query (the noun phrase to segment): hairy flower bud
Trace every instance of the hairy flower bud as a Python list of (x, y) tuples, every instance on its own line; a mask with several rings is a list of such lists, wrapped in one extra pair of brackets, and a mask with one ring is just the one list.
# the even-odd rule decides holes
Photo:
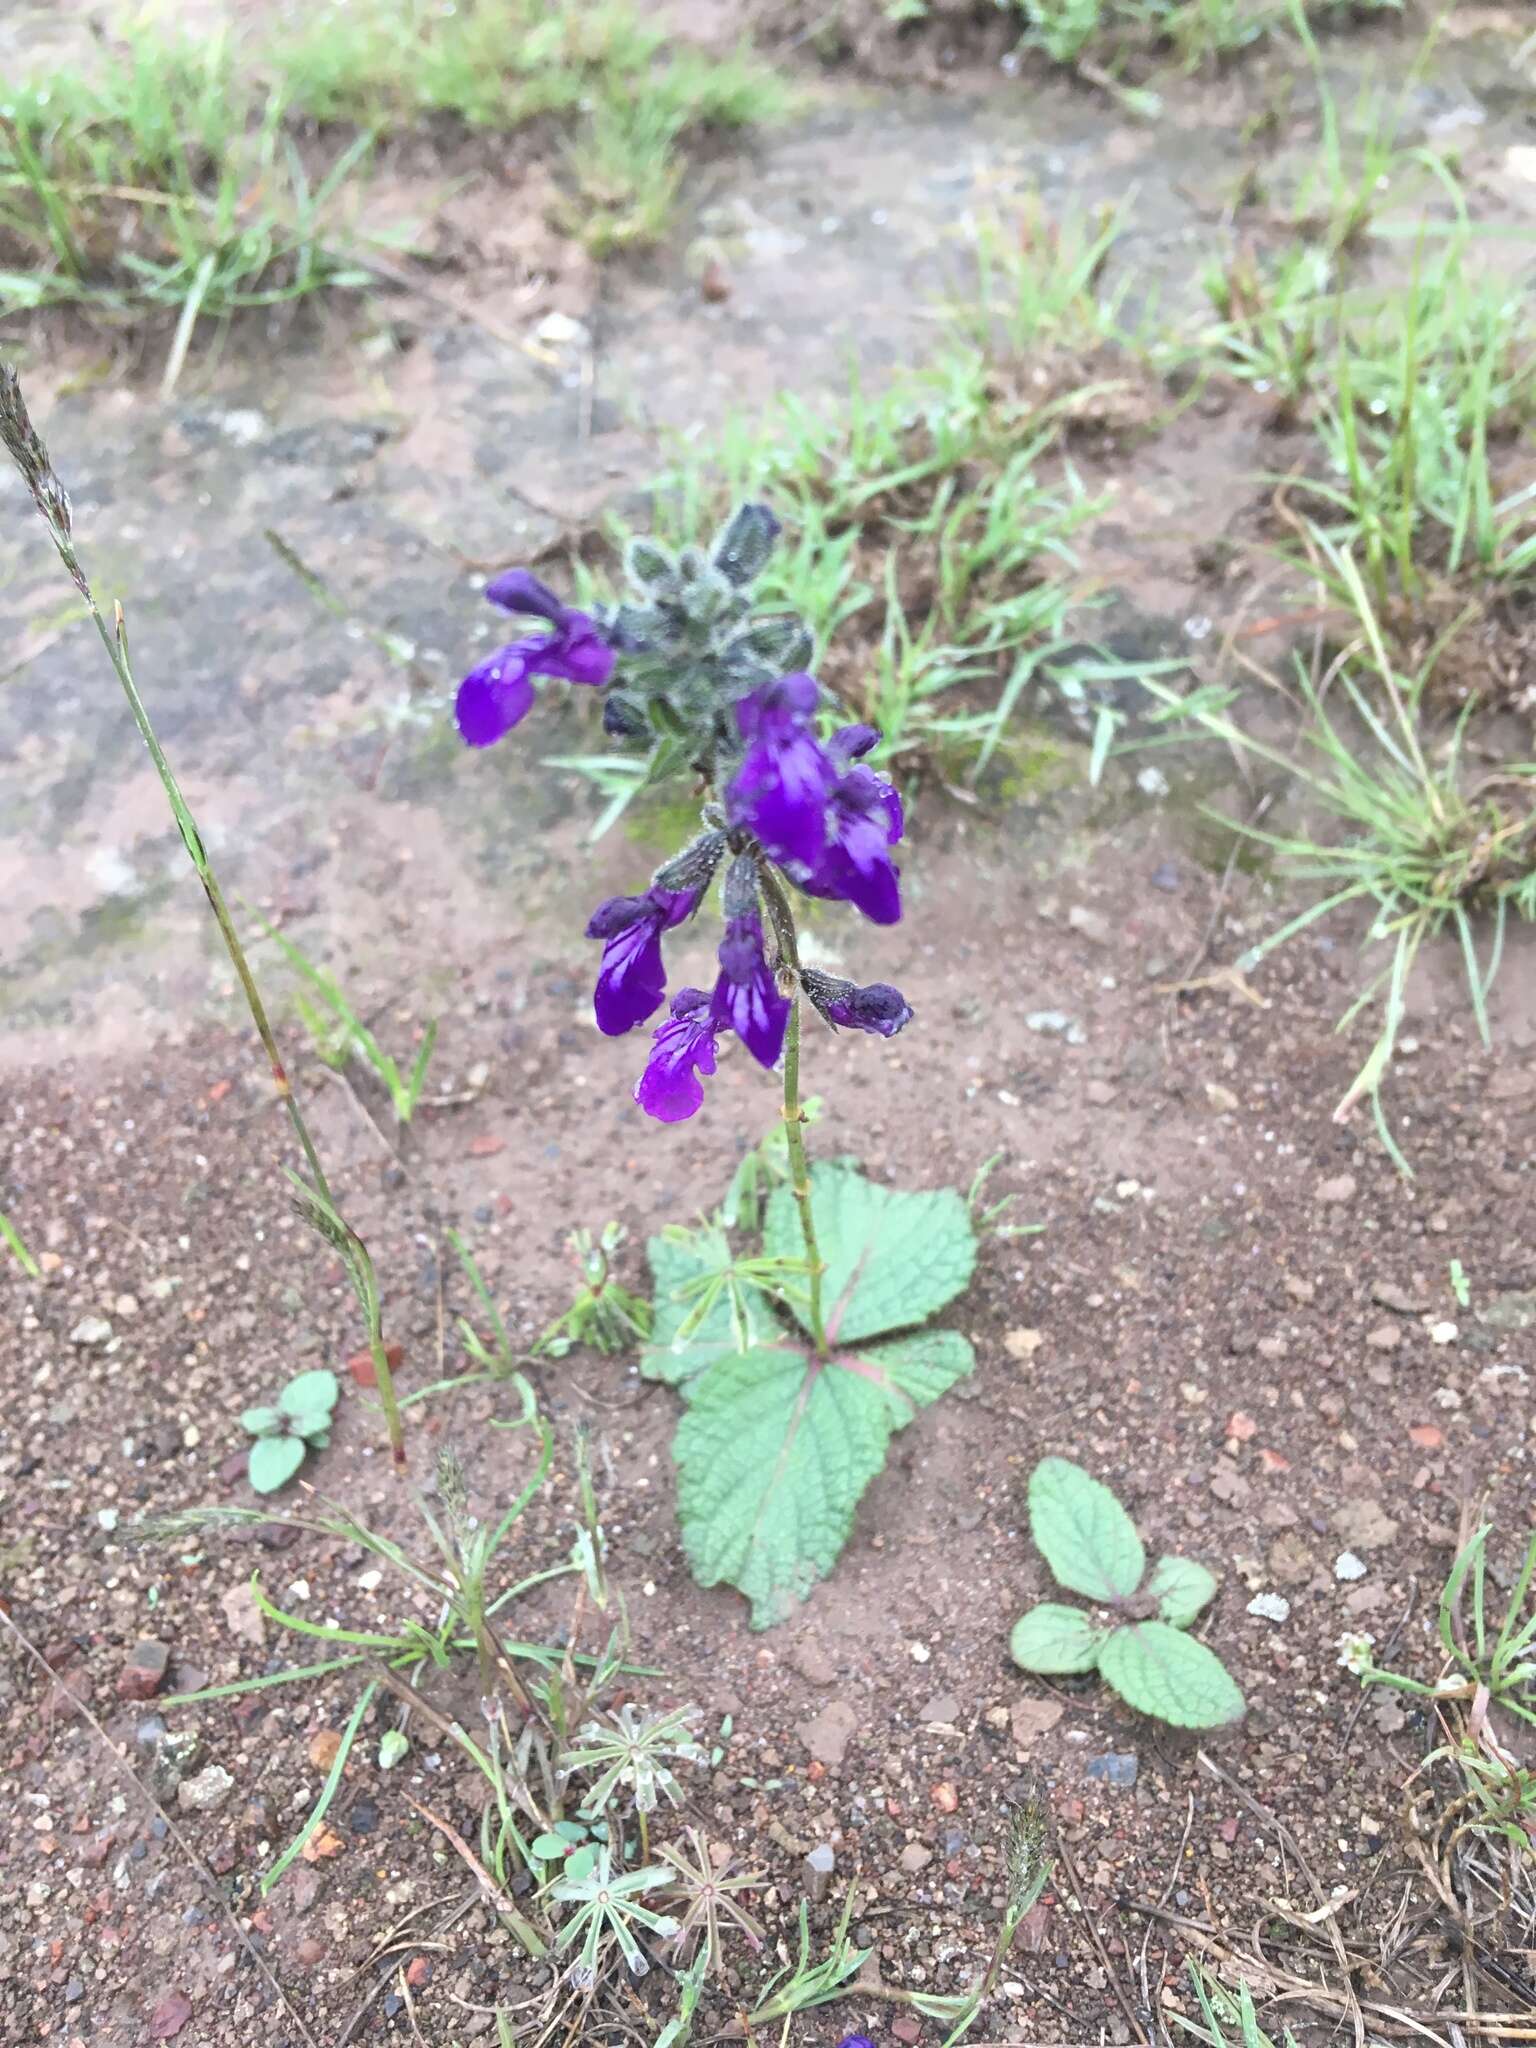
[(826, 975), (812, 968), (803, 968), (800, 979), (806, 995), (823, 1019), (836, 1028), (858, 1029), (888, 1038), (902, 1030), (915, 1014), (897, 989), (883, 982), (861, 987), (846, 980)]
[(717, 829), (704, 832), (656, 871), (652, 879), (652, 887), (665, 891), (702, 891), (711, 881), (728, 844), (726, 832)]
[(781, 528), (781, 523), (766, 505), (747, 503), (737, 508), (715, 539), (711, 551), (712, 564), (730, 583), (739, 587), (753, 581), (767, 563)]

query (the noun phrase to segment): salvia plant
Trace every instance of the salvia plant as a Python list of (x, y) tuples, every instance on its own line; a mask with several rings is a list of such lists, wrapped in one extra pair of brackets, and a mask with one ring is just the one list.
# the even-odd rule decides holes
[[(758, 608), (752, 589), (773, 552), (780, 524), (766, 506), (747, 502), (734, 511), (709, 548), (671, 552), (644, 536), (627, 544), (625, 596), (590, 613), (571, 608), (528, 570), (511, 569), (486, 587), (490, 603), (536, 627), (492, 652), (459, 686), (455, 713), (462, 738), (474, 748), (498, 742), (533, 710), (538, 677), (601, 690), (606, 733), (643, 754), (646, 783), (684, 777), (702, 794), (697, 832), (634, 893), (599, 903), (585, 929), (602, 948), (593, 1003), (600, 1031), (617, 1038), (659, 1020), (632, 1093), (642, 1111), (664, 1124), (694, 1118), (728, 1039), (764, 1068), (781, 1072), (787, 1176), (761, 1203), (761, 1256), (740, 1261), (726, 1243), (732, 1283), (700, 1307), (698, 1280), (720, 1264), (723, 1223), (706, 1257), (671, 1233), (650, 1245), (658, 1296), (645, 1370), (677, 1386), (687, 1404), (676, 1442), (684, 1543), (702, 1583), (734, 1583), (752, 1600), (754, 1624), (768, 1625), (831, 1568), (893, 1432), (973, 1367), (962, 1335), (918, 1329), (967, 1285), (976, 1242), (967, 1206), (954, 1190), (909, 1195), (876, 1186), (847, 1164), (808, 1166), (800, 1088), (802, 1006), (807, 1003), (827, 1028), (893, 1038), (914, 1014), (896, 987), (833, 977), (802, 961), (798, 921), (807, 902), (841, 901), (881, 927), (901, 919), (902, 799), (867, 759), (881, 737), (872, 726), (844, 721), (811, 670), (813, 638), (801, 618)], [(668, 990), (664, 940), (717, 908), (717, 970), (712, 986)], [(752, 1220), (774, 1175), (753, 1175)]]
[(1097, 1614), (1056, 1602), (1041, 1602), (1015, 1624), (1009, 1645), (1015, 1661), (1026, 1670), (1053, 1676), (1097, 1672), (1131, 1707), (1173, 1725), (1194, 1728), (1222, 1726), (1240, 1719), (1246, 1708), (1241, 1692), (1213, 1651), (1186, 1632), (1217, 1592), (1217, 1579), (1203, 1564), (1174, 1556), (1161, 1557), (1147, 1578), (1145, 1549), (1132, 1520), (1110, 1489), (1069, 1460), (1049, 1456), (1036, 1466), (1029, 1481), (1028, 1502), (1032, 1536), (1059, 1584), (1093, 1602)]

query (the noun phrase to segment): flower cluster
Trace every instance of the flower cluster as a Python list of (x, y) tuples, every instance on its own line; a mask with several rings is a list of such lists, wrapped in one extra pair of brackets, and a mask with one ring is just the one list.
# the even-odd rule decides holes
[(456, 700), (459, 730), (469, 745), (490, 745), (527, 715), (537, 675), (606, 687), (604, 723), (611, 735), (651, 742), (651, 776), (690, 770), (710, 791), (698, 837), (658, 871), (642, 894), (607, 899), (591, 914), (586, 935), (603, 946), (593, 1005), (599, 1029), (616, 1037), (647, 1023), (667, 1001), (663, 936), (693, 918), (721, 871), (723, 926), (712, 989), (684, 987), (671, 998), (633, 1095), (647, 1115), (669, 1123), (690, 1118), (703, 1103), (702, 1078), (715, 1073), (721, 1033), (733, 1033), (766, 1069), (779, 1061), (797, 990), (831, 1026), (893, 1037), (913, 1015), (900, 993), (888, 984), (858, 985), (801, 966), (787, 886), (809, 897), (849, 902), (877, 925), (901, 918), (899, 870), (893, 854), (905, 827), (900, 796), (866, 759), (880, 737), (870, 725), (844, 724), (822, 737), (825, 692), (809, 670), (811, 639), (796, 618), (754, 618), (748, 587), (767, 561), (779, 526), (764, 506), (738, 509), (707, 554), (686, 549), (675, 561), (651, 541), (632, 542), (626, 562), (634, 599), (590, 615), (567, 607), (529, 571), (511, 570), (486, 588), (499, 608), (544, 620), (548, 630), (500, 648), (465, 679)]

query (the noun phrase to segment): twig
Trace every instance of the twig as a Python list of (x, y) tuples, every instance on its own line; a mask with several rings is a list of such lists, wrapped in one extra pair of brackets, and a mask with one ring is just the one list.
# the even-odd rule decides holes
[(1071, 1885), (1089, 1938), (1134, 2037), (1143, 2044), (1143, 2048), (1151, 2048), (1150, 2038), (1120, 1982), (1119, 1976), (1100, 1937), (1094, 1920), (1083, 1899), (1081, 1883), (1070, 1848), (1065, 1839), (1060, 1838), (1057, 1845), (1063, 1868)]
[[(154, 1811), (176, 1845), (214, 1899), (243, 1950), (279, 2000), (308, 2048), (321, 2046), (281, 1984), (232, 1911), (212, 1871), (194, 1851), (178, 1824), (148, 1789), (123, 1758), (104, 1727), (86, 1703), (62, 1680), (52, 1680), (77, 1715), (91, 1728), (119, 1774), (127, 1779)], [(41, 1672), (53, 1678), (52, 1667), (4, 1607), (0, 1605), (0, 1620)]]

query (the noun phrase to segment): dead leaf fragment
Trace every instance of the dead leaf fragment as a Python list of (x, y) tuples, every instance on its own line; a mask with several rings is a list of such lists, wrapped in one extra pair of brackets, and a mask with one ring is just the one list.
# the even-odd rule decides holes
[(323, 1823), (306, 1842), (301, 1852), (303, 1860), (312, 1864), (333, 1858), (341, 1854), (345, 1846), (342, 1838)]

